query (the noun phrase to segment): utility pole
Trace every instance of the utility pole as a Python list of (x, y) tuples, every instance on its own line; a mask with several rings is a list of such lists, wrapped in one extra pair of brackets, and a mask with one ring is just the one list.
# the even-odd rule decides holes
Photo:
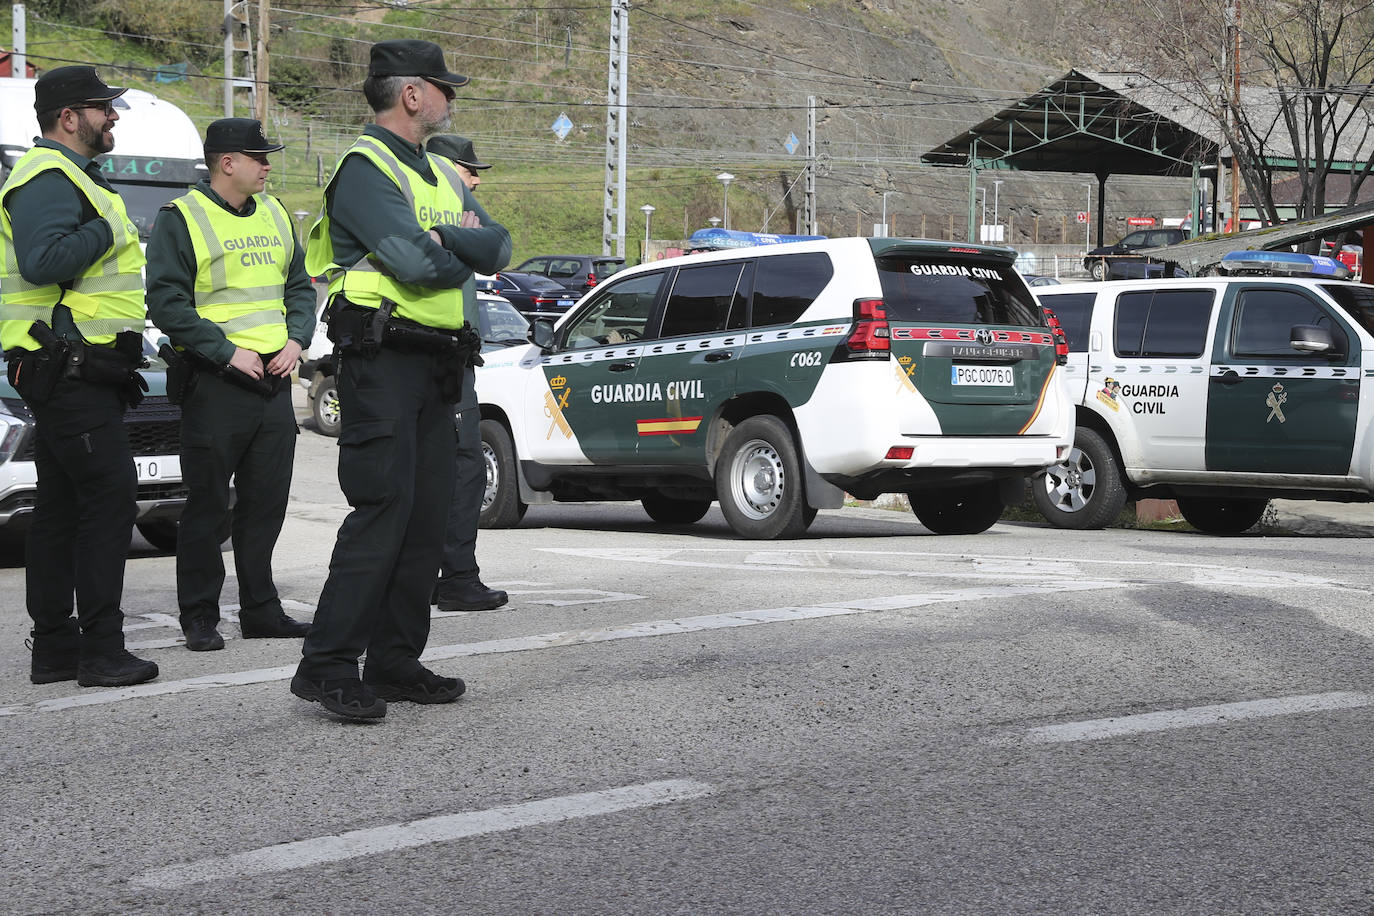
[(17, 78), (25, 78), (27, 74), (26, 49), (26, 6), (20, 2), (12, 5), (12, 37), (11, 76)]
[(252, 74), (252, 49), (244, 4), (247, 0), (224, 0), (224, 19), (222, 27), (224, 40), (223, 117), (235, 117), (235, 90), (239, 88), (251, 88), (255, 85), (251, 80), (239, 76), (238, 61), (241, 55), (247, 57), (245, 74)]
[(257, 59), (254, 93), (254, 117), (266, 126), (267, 119), (269, 72), (269, 13), (270, 7), (269, 0), (259, 0)]
[(805, 192), (803, 209), (804, 229), (803, 234), (818, 235), (816, 199), (816, 131), (815, 96), (808, 96), (807, 105), (806, 155), (807, 159)]
[(606, 146), (603, 206), (603, 255), (611, 255), (613, 244), (616, 256), (625, 257), (625, 210), (628, 115), (627, 107), (628, 83), (629, 0), (611, 0), (611, 22), (608, 69)]
[[(1239, 0), (1232, 0), (1228, 10), (1228, 27), (1230, 33), (1228, 44), (1232, 66), (1231, 106), (1228, 115), (1233, 138), (1239, 137), (1240, 77), (1240, 19)], [(1234, 139), (1231, 143), (1230, 206), (1233, 231), (1240, 231), (1239, 195), (1240, 177), (1237, 158), (1238, 146)]]

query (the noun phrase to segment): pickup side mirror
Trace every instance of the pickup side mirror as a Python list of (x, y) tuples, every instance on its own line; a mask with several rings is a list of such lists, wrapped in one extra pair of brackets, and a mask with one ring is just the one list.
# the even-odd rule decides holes
[(1329, 329), (1323, 327), (1298, 325), (1290, 328), (1290, 346), (1295, 350), (1306, 353), (1337, 355), (1334, 352), (1334, 341)]
[(555, 336), (552, 322), (548, 319), (540, 318), (533, 321), (527, 333), (527, 339), (537, 347), (545, 351), (552, 350)]

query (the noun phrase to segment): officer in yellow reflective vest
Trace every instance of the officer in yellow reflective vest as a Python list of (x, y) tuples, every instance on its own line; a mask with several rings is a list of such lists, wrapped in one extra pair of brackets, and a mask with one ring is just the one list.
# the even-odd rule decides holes
[(27, 539), (26, 602), (33, 621), (31, 679), (36, 684), (75, 679), (82, 686), (123, 686), (156, 678), (158, 666), (125, 650), (120, 604), (126, 557), (137, 512), (137, 475), (122, 418), (125, 406), (138, 401), (144, 316), (139, 239), (120, 198), (101, 176), (95, 157), (113, 150), (118, 111), (114, 101), (127, 90), (107, 86), (92, 67), (70, 66), (47, 71), (35, 83), (35, 108), (41, 135), (15, 165), (0, 193), (0, 348), (5, 352), (9, 379), (35, 416), (37, 496)]
[(304, 636), (310, 625), (286, 616), (272, 577), (271, 557), (286, 514), (297, 433), (289, 378), (313, 334), (316, 297), (288, 213), (276, 198), (263, 193), (270, 166), (267, 155), (285, 148), (268, 141), (258, 120), (227, 117), (207, 127), (204, 151), (210, 177), (161, 209), (148, 245), (147, 302), (149, 315), (180, 353), (168, 353), (170, 363), (186, 363), (169, 372), (169, 394), (182, 402), (181, 474), (190, 489), (179, 527), (177, 549), (177, 595), (186, 647), (194, 652), (222, 649), (219, 602), (225, 574), (220, 547), (229, 515), (230, 478), (234, 477), (236, 497), (230, 529), (238, 584), (240, 630), (245, 638)]
[(389, 700), (444, 704), (456, 700), (466, 687), (460, 679), (437, 675), (419, 662), (429, 634), (429, 596), (440, 561), (455, 468), (453, 409), (473, 332), (463, 333), (465, 303), (460, 289), (474, 271), (491, 274), (509, 263), (510, 234), (497, 223), (482, 225), (464, 206), (461, 183), (449, 162), (424, 152), (423, 140), (447, 126), (451, 99), (468, 78), (450, 72), (438, 45), (417, 39), (375, 43), (363, 91), (376, 119), (345, 153), (326, 189), (324, 214), (310, 231), (307, 270), (330, 275), (329, 334), (340, 350), (339, 484), (353, 509), (339, 529), (329, 571), (291, 692), (345, 718), (380, 718)]

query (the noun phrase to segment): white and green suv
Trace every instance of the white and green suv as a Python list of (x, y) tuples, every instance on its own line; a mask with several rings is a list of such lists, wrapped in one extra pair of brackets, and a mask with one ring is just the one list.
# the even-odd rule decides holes
[(665, 524), (694, 523), (717, 500), (731, 528), (749, 538), (793, 537), (803, 533), (820, 508), (840, 507), (846, 493), (868, 500), (884, 493), (908, 493), (918, 520), (937, 533), (978, 533), (996, 523), (1006, 502), (1018, 497), (1025, 478), (1060, 460), (1070, 448), (1074, 413), (1059, 382), (1055, 340), (1041, 310), (1015, 270), (1011, 250), (912, 240), (851, 238), (802, 242), (669, 259), (624, 270), (598, 286), (556, 324), (535, 322), (529, 344), (487, 354), (477, 382), (489, 476), (482, 521), (488, 528), (515, 525), (529, 503), (639, 499), (652, 519)]

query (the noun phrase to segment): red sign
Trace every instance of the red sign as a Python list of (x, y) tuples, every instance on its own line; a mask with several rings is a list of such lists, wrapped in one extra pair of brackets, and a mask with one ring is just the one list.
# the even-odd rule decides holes
[(1087, 223), (1089, 220), (1089, 213), (1086, 211), (1078, 211), (1076, 215), (1076, 221), (1079, 223)]
[(1137, 227), (1149, 227), (1155, 225), (1155, 219), (1148, 217), (1131, 217), (1126, 220), (1128, 226)]

